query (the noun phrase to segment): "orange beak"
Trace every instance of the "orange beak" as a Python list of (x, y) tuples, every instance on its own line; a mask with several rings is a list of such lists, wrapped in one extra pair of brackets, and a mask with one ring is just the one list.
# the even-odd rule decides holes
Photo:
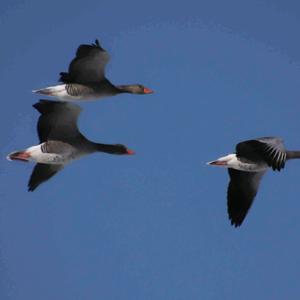
[(130, 149), (127, 149), (127, 154), (130, 155), (134, 155), (135, 153), (136, 152)]
[(150, 94), (154, 93), (154, 91), (148, 88), (144, 87), (144, 91), (143, 89), (144, 94)]

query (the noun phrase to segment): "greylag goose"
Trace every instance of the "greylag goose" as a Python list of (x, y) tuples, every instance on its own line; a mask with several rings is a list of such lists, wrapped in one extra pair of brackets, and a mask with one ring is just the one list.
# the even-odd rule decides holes
[(61, 72), (59, 82), (60, 80), (63, 84), (56, 85), (32, 91), (33, 92), (49, 96), (53, 96), (60, 100), (76, 100), (97, 99), (105, 97), (112, 96), (122, 93), (143, 94), (150, 94), (154, 92), (151, 89), (147, 88), (140, 84), (124, 85), (113, 85), (110, 81), (105, 78), (105, 67), (109, 59), (109, 54), (100, 45), (97, 39), (94, 44), (89, 45), (83, 44), (78, 47), (75, 58), (70, 63), (68, 72)]
[(37, 128), (40, 144), (28, 148), (24, 150), (12, 152), (7, 157), (8, 160), (18, 160), (26, 162), (31, 161), (37, 162), (31, 175), (28, 185), (28, 191), (34, 191), (39, 185), (53, 176), (67, 164), (74, 160), (81, 158), (82, 156), (96, 152), (103, 152), (111, 154), (133, 154), (135, 152), (120, 144), (111, 145), (92, 142), (83, 136), (78, 129), (77, 124), (77, 120), (81, 110), (79, 106), (71, 103), (43, 100), (41, 100), (32, 106), (41, 114), (37, 124)]
[(219, 166), (228, 168), (230, 179), (227, 194), (227, 201), (228, 213), (231, 224), (237, 227), (242, 224), (250, 208), (257, 193), (261, 179), (265, 173), (270, 168), (280, 171), (284, 167), (287, 160), (300, 158), (300, 151), (289, 151), (285, 149), (282, 139), (277, 137), (264, 137), (241, 142), (236, 145), (236, 154), (230, 154), (213, 161), (206, 163), (215, 166)]

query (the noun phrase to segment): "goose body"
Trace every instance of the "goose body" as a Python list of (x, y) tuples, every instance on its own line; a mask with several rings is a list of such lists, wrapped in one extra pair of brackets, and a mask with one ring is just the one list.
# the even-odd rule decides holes
[(257, 193), (261, 179), (265, 173), (270, 168), (280, 171), (284, 167), (287, 160), (300, 158), (300, 151), (289, 151), (285, 149), (282, 139), (277, 137), (265, 137), (241, 142), (236, 145), (236, 153), (222, 157), (214, 161), (208, 162), (209, 165), (218, 166), (222, 166), (228, 168), (230, 180), (227, 192), (227, 201), (228, 213), (231, 224), (236, 227), (242, 224), (250, 208)]
[(100, 99), (111, 96), (114, 96), (120, 93), (118, 90), (113, 87), (106, 88), (109, 85), (101, 84), (91, 84), (87, 85), (72, 83), (68, 84), (63, 84), (52, 86), (42, 89), (38, 90), (34, 90), (35, 93), (43, 94), (44, 95), (56, 97), (58, 99), (64, 101), (72, 101), (89, 100), (93, 100)]
[(67, 164), (86, 155), (96, 152), (103, 152), (111, 154), (134, 154), (134, 152), (123, 145), (119, 144), (105, 144), (92, 142), (83, 136), (78, 129), (77, 124), (77, 119), (81, 110), (79, 106), (71, 103), (43, 100), (41, 100), (32, 106), (41, 113), (38, 121), (37, 128), (40, 144), (28, 148), (24, 150), (11, 152), (6, 158), (10, 160), (29, 161), (33, 161), (37, 163), (33, 171), (28, 184), (29, 191), (33, 191), (36, 187), (53, 176)]
[(68, 72), (60, 72), (60, 78), (61, 84), (40, 89), (33, 90), (33, 92), (49, 96), (57, 97), (57, 99), (66, 101), (73, 100), (79, 100), (100, 99), (106, 97), (113, 96), (121, 93), (144, 94), (150, 94), (154, 92), (140, 84), (124, 85), (113, 85), (110, 81), (105, 78), (105, 67), (109, 59), (109, 54), (100, 45), (99, 41), (96, 39), (95, 44), (87, 45), (83, 44), (78, 47), (75, 58), (70, 63)]

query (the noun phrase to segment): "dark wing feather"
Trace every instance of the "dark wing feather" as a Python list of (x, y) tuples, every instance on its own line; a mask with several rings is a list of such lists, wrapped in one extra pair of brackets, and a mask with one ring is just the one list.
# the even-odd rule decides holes
[(41, 100), (32, 106), (38, 110), (41, 114), (38, 121), (37, 126), (38, 135), (41, 143), (49, 140), (53, 140), (62, 141), (66, 143), (74, 144), (79, 142), (86, 138), (79, 132), (77, 125), (77, 120), (81, 110), (80, 106), (70, 103), (63, 102), (57, 101)]
[(265, 172), (266, 171), (258, 172), (246, 172), (233, 169), (229, 168), (228, 170), (230, 178), (227, 194), (227, 202), (229, 219), (231, 220), (231, 224), (236, 227), (241, 225), (247, 214), (257, 193), (259, 187), (260, 181)]
[(42, 183), (46, 181), (52, 177), (59, 171), (63, 168), (63, 165), (46, 164), (42, 164), (38, 163), (39, 164), (36, 164), (31, 175), (28, 185), (28, 191), (33, 191)]
[(78, 47), (75, 58), (70, 62), (68, 73), (62, 72), (61, 74), (60, 81), (67, 83), (77, 83), (81, 84), (96, 83), (101, 81), (105, 79), (105, 67), (109, 59), (109, 55), (106, 50), (101, 47), (97, 39), (94, 44), (88, 45), (83, 44)]
[(280, 171), (280, 169), (284, 168), (286, 160), (286, 151), (282, 139), (275, 137), (265, 137), (263, 138), (259, 138), (255, 140), (250, 140), (239, 143), (236, 147), (236, 152), (238, 157), (247, 159), (247, 160), (260, 162), (262, 161), (268, 164), (274, 170)]

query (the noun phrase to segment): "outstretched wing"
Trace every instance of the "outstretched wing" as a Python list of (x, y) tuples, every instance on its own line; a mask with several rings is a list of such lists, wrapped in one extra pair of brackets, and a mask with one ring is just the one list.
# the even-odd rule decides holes
[(37, 163), (39, 164), (36, 164), (31, 175), (28, 185), (28, 191), (33, 191), (42, 183), (48, 180), (52, 177), (59, 171), (63, 168), (63, 165), (55, 164), (43, 164)]
[(274, 170), (280, 171), (280, 169), (284, 168), (286, 159), (286, 151), (282, 139), (275, 137), (266, 137), (260, 138), (254, 140), (250, 140), (239, 143), (236, 147), (236, 152), (238, 157), (245, 158), (254, 161), (263, 161), (269, 165)]
[(78, 47), (75, 58), (70, 62), (68, 73), (62, 72), (61, 74), (60, 81), (67, 83), (77, 83), (82, 84), (99, 82), (105, 79), (105, 66), (109, 60), (109, 56), (108, 52), (101, 47), (97, 39), (94, 44), (89, 45), (83, 44)]
[(250, 208), (257, 193), (261, 179), (266, 171), (258, 172), (246, 172), (233, 169), (229, 168), (228, 170), (230, 178), (227, 194), (227, 202), (229, 219), (231, 220), (231, 224), (236, 227), (241, 225), (247, 214)]
[(77, 120), (81, 110), (79, 106), (74, 104), (65, 102), (44, 100), (41, 100), (32, 106), (39, 111), (41, 115), (38, 120), (37, 127), (38, 135), (41, 143), (50, 140), (55, 140), (60, 141), (71, 144), (77, 143), (81, 141), (86, 138), (79, 132), (77, 125)]

